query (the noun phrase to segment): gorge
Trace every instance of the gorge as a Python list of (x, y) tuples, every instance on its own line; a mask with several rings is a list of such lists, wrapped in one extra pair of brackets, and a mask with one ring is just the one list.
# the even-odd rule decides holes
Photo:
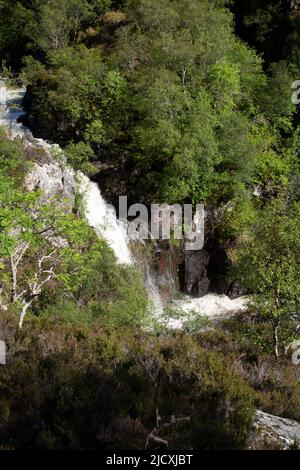
[[(57, 144), (51, 144), (40, 138), (34, 138), (30, 130), (21, 123), (20, 119), (25, 113), (22, 107), (22, 103), (26, 90), (22, 85), (18, 87), (4, 80), (0, 80), (0, 99), (1, 115), (0, 124), (6, 128), (10, 139), (20, 138), (26, 146), (43, 149), (51, 163), (40, 162), (34, 166), (26, 180), (27, 188), (38, 188), (42, 190), (46, 197), (62, 189), (68, 196), (72, 193), (74, 199), (77, 192), (83, 197), (85, 216), (90, 226), (94, 228), (97, 234), (105, 239), (114, 252), (118, 262), (128, 264), (134, 263), (134, 256), (130, 250), (130, 242), (127, 236), (126, 227), (117, 219), (116, 212), (112, 205), (106, 203), (97, 184), (93, 182), (81, 172), (76, 172), (66, 164), (62, 151)], [(143, 266), (145, 285), (156, 314), (162, 316), (165, 304), (175, 298), (179, 282), (172, 268), (172, 252), (167, 251), (164, 255), (170, 260), (162, 266), (165, 271), (155, 274), (156, 270), (160, 268), (159, 264), (155, 266), (155, 260), (151, 259)], [(191, 310), (197, 313), (213, 317), (229, 313), (233, 314), (246, 308), (244, 298), (232, 302), (226, 295), (209, 293), (199, 299), (188, 298), (184, 301), (176, 302), (185, 313)], [(201, 260), (203, 256), (202, 252), (190, 252), (185, 254), (186, 259), (191, 259), (191, 255), (199, 259), (199, 264), (193, 262), (185, 274), (187, 278), (194, 276), (188, 281), (192, 286), (194, 279), (200, 279), (204, 269)], [(163, 301), (161, 290), (164, 281), (167, 293)], [(180, 325), (180, 323), (170, 321), (168, 325)], [(160, 241), (156, 249), (160, 252)]]

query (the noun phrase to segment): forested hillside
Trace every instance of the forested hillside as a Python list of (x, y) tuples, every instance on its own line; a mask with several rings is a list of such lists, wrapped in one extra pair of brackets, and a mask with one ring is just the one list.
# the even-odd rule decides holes
[[(0, 367), (0, 446), (5, 449), (213, 449), (280, 448), (283, 443), (254, 436), (253, 425), (256, 409), (300, 422), (300, 396), (299, 367), (292, 356), (300, 339), (300, 131), (299, 108), (292, 100), (292, 83), (300, 79), (300, 5), (298, 1), (275, 0), (0, 0), (0, 339), (6, 343), (6, 361)], [(130, 203), (204, 204), (207, 211), (205, 245), (199, 254), (188, 254), (176, 240), (156, 244), (149, 242), (131, 247), (134, 263), (120, 263), (110, 242), (87, 219), (84, 198), (76, 189), (82, 173), (98, 184), (107, 202), (117, 205), (119, 196), (127, 196)], [(184, 314), (173, 302), (187, 294), (197, 297), (207, 294), (246, 298), (247, 309), (214, 321), (195, 311), (182, 326), (171, 329), (154, 314), (149, 271), (160, 257), (160, 281), (171, 275), (172, 288), (159, 286), (167, 317), (183, 318)], [(26, 86), (22, 112), (7, 97)], [(46, 191), (49, 177), (60, 189)], [(56, 155), (48, 141), (61, 147)], [(22, 130), (14, 136), (14, 126)]]

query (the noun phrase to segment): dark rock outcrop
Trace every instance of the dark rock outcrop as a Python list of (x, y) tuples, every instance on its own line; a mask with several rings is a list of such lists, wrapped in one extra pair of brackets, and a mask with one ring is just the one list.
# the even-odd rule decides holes
[(201, 297), (207, 294), (209, 290), (210, 283), (210, 279), (208, 277), (207, 270), (210, 259), (210, 255), (205, 249), (200, 251), (190, 251), (186, 252), (185, 257), (185, 292), (189, 295), (196, 297)]

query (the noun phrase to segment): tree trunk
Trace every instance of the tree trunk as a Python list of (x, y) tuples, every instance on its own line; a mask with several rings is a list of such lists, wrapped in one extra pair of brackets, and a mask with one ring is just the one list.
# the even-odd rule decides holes
[(30, 302), (26, 302), (23, 306), (20, 315), (19, 326), (19, 330), (21, 330), (23, 325), (24, 319), (28, 309), (30, 306), (32, 302), (33, 301), (28, 301)]
[(11, 256), (10, 264), (11, 268), (12, 282), (12, 300), (14, 303), (17, 299), (17, 270), (13, 260), (13, 256)]
[(279, 357), (279, 344), (278, 333), (278, 329), (279, 327), (278, 322), (274, 322), (276, 323), (273, 323), (273, 337), (274, 351), (276, 359), (280, 358)]

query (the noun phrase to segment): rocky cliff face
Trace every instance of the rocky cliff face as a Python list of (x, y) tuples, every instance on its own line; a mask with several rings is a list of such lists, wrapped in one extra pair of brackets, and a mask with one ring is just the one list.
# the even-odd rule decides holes
[(75, 175), (73, 170), (55, 161), (49, 154), (47, 163), (34, 163), (25, 181), (26, 187), (29, 191), (37, 190), (41, 190), (45, 198), (48, 198), (55, 195), (59, 195), (62, 201), (68, 201), (68, 202), (72, 208), (75, 203), (75, 194), (76, 190)]
[(238, 286), (229, 282), (227, 276), (230, 263), (227, 254), (227, 250), (230, 246), (230, 240), (225, 247), (220, 240), (217, 228), (218, 217), (220, 216), (220, 211), (215, 211), (207, 212), (205, 226), (205, 241), (203, 249), (198, 251), (188, 251), (184, 249), (184, 244), (182, 243), (177, 247), (172, 246), (169, 242), (159, 242), (156, 252), (156, 256), (153, 261), (154, 267), (160, 287), (161, 294), (164, 301), (170, 301), (173, 297), (174, 291), (180, 291), (194, 298), (200, 298), (207, 295), (210, 292), (221, 295), (225, 294), (232, 298), (241, 297), (243, 293)]
[(208, 267), (211, 256), (208, 251), (204, 250), (198, 251), (192, 251), (186, 252), (185, 257), (185, 292), (189, 295), (196, 297), (202, 297), (208, 293), (211, 281), (208, 277)]
[(44, 199), (53, 196), (61, 196), (61, 200), (69, 203), (72, 208), (75, 202), (75, 192), (76, 188), (75, 179), (75, 172), (70, 168), (66, 166), (62, 151), (57, 144), (50, 144), (46, 141), (34, 137), (30, 130), (23, 125), (20, 121), (24, 116), (25, 112), (22, 106), (23, 101), (26, 91), (26, 87), (14, 83), (15, 87), (9, 87), (7, 80), (0, 80), (0, 123), (6, 130), (8, 137), (11, 139), (20, 138), (23, 142), (24, 148), (29, 162), (31, 162), (30, 169), (25, 181), (26, 188), (30, 191), (37, 190), (42, 190)]

